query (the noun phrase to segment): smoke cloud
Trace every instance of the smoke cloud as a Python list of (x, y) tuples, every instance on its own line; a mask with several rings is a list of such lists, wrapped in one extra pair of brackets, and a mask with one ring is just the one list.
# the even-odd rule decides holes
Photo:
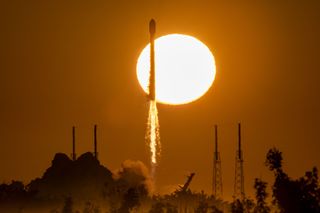
[(154, 183), (152, 178), (151, 177), (148, 169), (143, 162), (139, 161), (130, 160), (126, 160), (121, 164), (121, 168), (114, 172), (113, 177), (118, 183), (123, 183), (123, 185), (127, 185), (130, 188), (138, 188), (143, 187), (149, 194), (153, 192), (154, 187)]

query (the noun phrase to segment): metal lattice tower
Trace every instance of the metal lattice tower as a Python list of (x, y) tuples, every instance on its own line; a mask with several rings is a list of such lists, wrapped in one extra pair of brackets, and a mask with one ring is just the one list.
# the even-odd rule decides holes
[(239, 122), (238, 127), (238, 150), (236, 151), (235, 170), (235, 176), (234, 189), (234, 193), (233, 198), (236, 199), (243, 200), (245, 196), (244, 189), (244, 181), (243, 162), (244, 162), (243, 157), (243, 153), (241, 147), (241, 125)]
[(222, 176), (221, 161), (220, 154), (218, 150), (218, 140), (217, 125), (215, 125), (215, 146), (213, 164), (213, 177), (212, 194), (217, 198), (222, 198), (223, 194), (222, 180)]

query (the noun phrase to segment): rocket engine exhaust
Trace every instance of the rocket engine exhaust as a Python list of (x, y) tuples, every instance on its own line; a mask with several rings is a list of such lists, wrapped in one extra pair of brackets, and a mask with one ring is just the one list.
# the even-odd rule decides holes
[(149, 112), (147, 125), (146, 138), (146, 142), (150, 150), (151, 166), (152, 177), (154, 177), (157, 164), (158, 164), (158, 159), (160, 156), (161, 147), (160, 140), (160, 132), (158, 116), (157, 105), (156, 101), (155, 72), (155, 58), (154, 43), (156, 28), (156, 22), (152, 19), (149, 24), (150, 42), (150, 72), (148, 89), (149, 89), (148, 99), (149, 105)]
[(158, 163), (161, 152), (160, 136), (160, 132), (158, 114), (156, 103), (156, 101), (150, 99), (149, 104), (149, 112), (147, 125), (146, 138), (146, 143), (150, 150), (150, 155), (151, 171), (151, 175), (154, 179), (156, 167)]

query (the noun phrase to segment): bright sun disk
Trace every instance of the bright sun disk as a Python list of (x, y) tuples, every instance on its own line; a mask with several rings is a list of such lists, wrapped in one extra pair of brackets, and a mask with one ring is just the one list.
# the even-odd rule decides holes
[[(160, 37), (155, 40), (155, 76), (156, 100), (161, 103), (175, 105), (188, 103), (196, 100), (206, 93), (213, 83), (216, 71), (215, 68), (215, 61), (211, 52), (207, 46), (197, 39), (191, 36), (179, 34), (171, 34)], [(137, 67), (137, 75), (139, 83), (145, 92), (148, 93), (149, 78), (150, 72), (150, 43), (143, 50), (138, 58)]]

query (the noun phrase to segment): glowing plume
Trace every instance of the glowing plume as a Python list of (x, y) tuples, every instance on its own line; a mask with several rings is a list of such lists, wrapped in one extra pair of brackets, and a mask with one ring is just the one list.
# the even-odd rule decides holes
[(161, 150), (160, 137), (160, 133), (158, 115), (157, 107), (156, 102), (155, 100), (150, 100), (149, 103), (150, 103), (147, 127), (146, 136), (146, 142), (150, 149), (152, 172), (152, 176), (154, 176), (155, 170), (156, 165), (158, 164), (158, 160), (160, 156)]

